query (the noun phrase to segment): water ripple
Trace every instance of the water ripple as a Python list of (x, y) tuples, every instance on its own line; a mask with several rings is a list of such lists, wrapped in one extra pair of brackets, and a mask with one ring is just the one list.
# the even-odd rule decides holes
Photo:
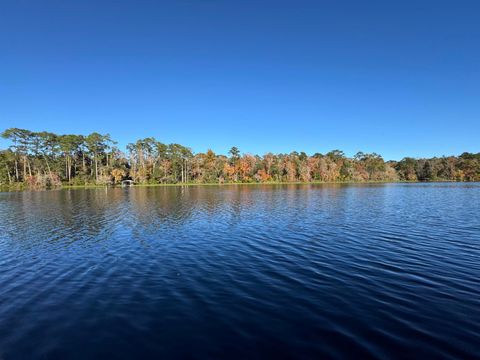
[(30, 358), (258, 358), (476, 358), (480, 350), (480, 184), (374, 184), (370, 185), (327, 185), (175, 187), (0, 193), (0, 359)]

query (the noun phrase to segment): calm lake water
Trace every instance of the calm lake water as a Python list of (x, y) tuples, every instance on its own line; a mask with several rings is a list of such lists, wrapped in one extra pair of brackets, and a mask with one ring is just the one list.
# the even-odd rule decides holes
[(367, 358), (472, 358), (480, 356), (480, 184), (433, 183), (425, 184), (160, 187), (46, 191), (0, 194), (0, 359), (25, 358), (65, 359), (70, 358), (171, 358), (192, 359), (215, 358)]

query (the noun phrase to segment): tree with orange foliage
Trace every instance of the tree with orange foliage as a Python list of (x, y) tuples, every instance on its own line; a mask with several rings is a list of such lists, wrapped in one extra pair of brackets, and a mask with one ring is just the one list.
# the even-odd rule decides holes
[(272, 180), (272, 177), (263, 169), (259, 169), (257, 172), (256, 176), (255, 174), (255, 179), (260, 182), (267, 182)]
[(247, 182), (251, 180), (252, 172), (254, 168), (256, 162), (256, 158), (253, 156), (249, 154), (245, 154), (240, 158), (239, 163), (239, 170), (242, 180), (243, 181), (247, 181)]
[(236, 171), (235, 166), (232, 165), (225, 161), (223, 169), (223, 173), (227, 178), (230, 181), (235, 181), (236, 175)]
[(126, 175), (126, 173), (124, 169), (114, 168), (111, 172), (111, 176), (113, 177), (115, 185), (121, 182)]

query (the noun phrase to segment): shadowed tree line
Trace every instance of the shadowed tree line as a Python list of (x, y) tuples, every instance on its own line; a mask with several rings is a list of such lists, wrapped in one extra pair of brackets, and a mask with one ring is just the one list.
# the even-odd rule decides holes
[(342, 151), (334, 150), (324, 154), (317, 153), (311, 156), (303, 152), (292, 152), (288, 154), (278, 154), (268, 153), (262, 156), (242, 153), (234, 146), (227, 155), (216, 154), (212, 151), (194, 154), (190, 148), (177, 144), (164, 144), (151, 137), (128, 144), (126, 153), (119, 150), (110, 136), (97, 133), (86, 135), (60, 135), (48, 132), (33, 132), (25, 129), (9, 128), (0, 135), (11, 142), (10, 148), (0, 151), (0, 185), (24, 185), (34, 188), (52, 187), (64, 184), (76, 185), (95, 184), (117, 184), (127, 178), (139, 183), (146, 184), (265, 182), (325, 182), (348, 181), (358, 182), (375, 181), (480, 181), (480, 154), (467, 153), (457, 156), (423, 159), (405, 158), (400, 161), (386, 161), (376, 153), (358, 153), (352, 158), (346, 157)]

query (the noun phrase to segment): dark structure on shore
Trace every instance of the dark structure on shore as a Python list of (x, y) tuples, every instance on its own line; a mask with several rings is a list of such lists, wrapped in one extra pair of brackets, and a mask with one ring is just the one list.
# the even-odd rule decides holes
[(132, 186), (134, 185), (134, 181), (132, 180), (124, 180), (121, 182), (121, 186), (123, 187), (127, 187)]

